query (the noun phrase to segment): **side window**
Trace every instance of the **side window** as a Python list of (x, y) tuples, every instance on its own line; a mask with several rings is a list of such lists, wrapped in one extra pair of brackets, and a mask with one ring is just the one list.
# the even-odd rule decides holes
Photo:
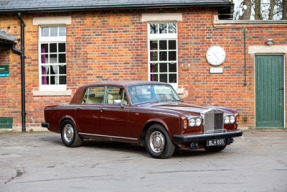
[(124, 89), (125, 88), (114, 86), (108, 86), (107, 89), (106, 101), (104, 102), (107, 104), (119, 105), (121, 104), (126, 105), (128, 104), (126, 95)]
[(142, 103), (153, 100), (152, 96), (152, 87), (149, 85), (139, 85), (141, 86), (136, 86), (130, 87), (128, 88), (129, 94), (131, 101), (133, 104)]
[(83, 98), (82, 97), (82, 102), (80, 103), (85, 104), (99, 104), (103, 103), (105, 91), (105, 87), (104, 86), (100, 86), (98, 87), (89, 87), (86, 91)]

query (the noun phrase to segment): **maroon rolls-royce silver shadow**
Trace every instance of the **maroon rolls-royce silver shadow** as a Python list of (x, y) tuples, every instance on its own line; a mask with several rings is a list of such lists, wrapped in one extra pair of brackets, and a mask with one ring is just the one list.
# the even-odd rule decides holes
[(60, 133), (63, 143), (69, 147), (76, 147), (81, 145), (84, 139), (104, 139), (112, 141), (119, 141), (133, 143), (144, 144), (148, 152), (152, 157), (159, 158), (167, 158), (173, 155), (176, 148), (191, 149), (204, 149), (207, 151), (216, 152), (220, 151), (233, 142), (233, 137), (237, 137), (242, 135), (242, 131), (238, 130), (239, 113), (234, 110), (220, 107), (210, 107), (187, 104), (183, 103), (171, 85), (164, 83), (145, 81), (116, 81), (112, 82), (99, 82), (82, 86), (77, 90), (70, 103), (66, 104), (46, 107), (44, 113), (46, 122), (42, 122), (42, 127), (47, 127), (50, 131)]

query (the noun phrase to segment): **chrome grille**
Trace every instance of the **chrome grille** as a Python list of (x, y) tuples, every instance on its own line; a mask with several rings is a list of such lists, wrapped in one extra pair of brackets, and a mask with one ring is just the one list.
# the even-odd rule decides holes
[(223, 130), (224, 126), (223, 118), (224, 114), (222, 111), (216, 110), (211, 110), (204, 114), (204, 132), (206, 133), (210, 133), (217, 132), (221, 130)]

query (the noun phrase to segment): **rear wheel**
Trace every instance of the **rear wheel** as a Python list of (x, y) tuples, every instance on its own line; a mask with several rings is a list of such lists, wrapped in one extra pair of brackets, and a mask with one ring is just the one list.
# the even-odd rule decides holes
[(209, 152), (219, 152), (225, 149), (226, 147), (227, 146), (223, 146), (219, 147), (205, 147), (205, 150)]
[(62, 123), (61, 130), (61, 134), (62, 142), (68, 147), (77, 147), (81, 145), (83, 141), (81, 137), (79, 135), (77, 131), (76, 127), (72, 121), (70, 120), (66, 120)]
[(150, 155), (155, 158), (168, 158), (172, 156), (174, 152), (176, 147), (175, 146), (172, 142), (166, 130), (163, 126), (158, 124), (155, 124), (151, 126), (147, 131), (145, 139), (145, 146)]

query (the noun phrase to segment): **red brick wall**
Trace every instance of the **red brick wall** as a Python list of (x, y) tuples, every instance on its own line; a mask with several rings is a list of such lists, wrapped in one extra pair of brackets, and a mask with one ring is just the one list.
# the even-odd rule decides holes
[(9, 67), (9, 77), (0, 77), (0, 117), (13, 117), (14, 123), (17, 127), (21, 121), (21, 104), (20, 106), (21, 100), (18, 98), (21, 98), (20, 79), (20, 63), (15, 60), (12, 56), (12, 51), (10, 50), (6, 50), (0, 49), (0, 66), (3, 65), (8, 65)]
[[(244, 56), (243, 27), (229, 26), (213, 27), (212, 22), (212, 10), (198, 8), (191, 10), (176, 10), (183, 14), (183, 20), (178, 22), (178, 59), (179, 87), (185, 91), (182, 97), (186, 102), (209, 105), (213, 104), (236, 109), (241, 113), (241, 127), (255, 127), (254, 60), (254, 56), (247, 54), (247, 86), (244, 86)], [(104, 12), (93, 12), (62, 14), (73, 17), (71, 25), (67, 25), (67, 89), (74, 93), (77, 87), (89, 83), (102, 80), (148, 80), (148, 55), (147, 22), (141, 22), (141, 15), (144, 11), (124, 13), (124, 12), (102, 11)], [(39, 91), (38, 62), (38, 27), (32, 24), (34, 15), (23, 15), (26, 26), (25, 32), (26, 60), (26, 97), (27, 129), (38, 127), (43, 119), (43, 110), (45, 106), (68, 102), (72, 99), (68, 96), (56, 97), (33, 97), (33, 91)], [(0, 78), (1, 88), (4, 92), (0, 94), (1, 106), (0, 116), (14, 116), (14, 127), (19, 127), (21, 122), (20, 57), (11, 52), (7, 61), (8, 53), (0, 53), (7, 56), (0, 59), (0, 64), (9, 62), (10, 67), (10, 78)], [(279, 45), (287, 45), (287, 28), (275, 28), (271, 26), (265, 27), (247, 27), (247, 48), (251, 45), (264, 45), (267, 39), (271, 38)], [(225, 49), (227, 56), (223, 66), (223, 74), (209, 74), (210, 65), (206, 62), (205, 53), (211, 45), (220, 45)], [(19, 37), (20, 31), (19, 22), (16, 16), (0, 16), (0, 29), (6, 29), (10, 25), (10, 34)], [(37, 16), (54, 16), (42, 14)]]

